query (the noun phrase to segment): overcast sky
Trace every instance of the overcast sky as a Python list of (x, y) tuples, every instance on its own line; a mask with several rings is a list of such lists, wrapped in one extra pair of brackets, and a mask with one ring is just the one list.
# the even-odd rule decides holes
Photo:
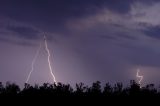
[[(39, 47), (40, 42), (43, 42), (43, 34), (46, 34), (51, 55), (51, 64), (56, 78), (58, 82), (68, 83), (73, 84), (77, 82), (82, 82), (89, 84), (98, 80), (102, 82), (109, 82), (113, 83), (118, 82), (128, 83), (132, 79), (137, 80), (136, 76), (136, 72), (139, 67), (140, 71), (140, 74), (144, 76), (143, 84), (150, 83), (154, 83), (159, 84), (160, 80), (160, 13), (159, 15), (160, 8), (160, 4), (159, 0), (0, 0), (0, 81), (4, 82), (8, 81), (15, 82), (21, 85), (24, 83), (31, 68), (31, 64), (36, 52)], [(53, 82), (52, 77), (49, 71), (47, 60), (47, 54), (43, 44), (39, 55), (35, 63), (33, 72), (30, 78), (29, 83), (33, 84), (36, 83)]]

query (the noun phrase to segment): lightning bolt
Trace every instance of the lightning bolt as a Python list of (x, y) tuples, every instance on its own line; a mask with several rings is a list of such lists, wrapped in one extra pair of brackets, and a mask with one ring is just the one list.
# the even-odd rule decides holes
[[(52, 66), (51, 68), (50, 55), (51, 57), (50, 52), (48, 48), (46, 36), (44, 34), (44, 38), (45, 50), (47, 51), (48, 57), (48, 63), (50, 72), (52, 76), (53, 80), (55, 83), (56, 85), (57, 83), (54, 73), (53, 75), (53, 73)], [(34, 65), (39, 54), (40, 50), (42, 46), (40, 42), (40, 45), (35, 55), (35, 56), (32, 61), (31, 68), (31, 69), (28, 76), (27, 77), (26, 82), (27, 84), (29, 80), (32, 73), (34, 69)]]
[(35, 56), (32, 61), (31, 68), (31, 69), (28, 76), (26, 80), (26, 82), (27, 84), (29, 80), (32, 73), (34, 69), (34, 65), (39, 54), (41, 47), (41, 42), (40, 45), (35, 55)]
[(53, 73), (52, 66), (51, 68), (50, 56), (50, 52), (48, 48), (46, 36), (44, 34), (45, 47), (46, 50), (48, 54), (48, 61), (50, 72), (52, 76), (53, 80), (55, 83), (56, 85), (57, 83), (54, 73), (53, 75)]
[(141, 81), (143, 80), (143, 76), (140, 76), (139, 74), (140, 70), (138, 68), (137, 71), (136, 77), (139, 78), (138, 84), (140, 85), (140, 89), (141, 87)]

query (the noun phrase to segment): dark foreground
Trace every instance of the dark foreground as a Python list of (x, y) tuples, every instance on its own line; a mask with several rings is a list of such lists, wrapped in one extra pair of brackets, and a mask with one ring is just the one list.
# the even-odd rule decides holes
[(94, 83), (93, 83), (91, 87), (86, 86), (82, 83), (76, 84), (76, 86), (74, 90), (69, 84), (64, 84), (60, 83), (56, 84), (51, 84), (45, 83), (41, 86), (36, 85), (34, 86), (28, 85), (30, 84), (25, 84), (23, 89), (21, 90), (18, 85), (17, 85), (13, 83), (6, 83), (5, 87), (1, 82), (0, 85), (0, 95), (1, 101), (5, 100), (9, 103), (8, 101), (19, 102), (25, 102), (26, 104), (31, 102), (38, 103), (42, 103), (63, 104), (72, 103), (76, 102), (78, 104), (74, 104), (77, 105), (85, 103), (89, 103), (93, 104), (95, 103), (100, 105), (101, 104), (110, 104), (130, 103), (127, 105), (131, 105), (135, 104), (136, 105), (140, 103), (144, 104), (145, 103), (152, 103), (152, 105), (157, 102), (159, 103), (160, 97), (160, 92), (154, 86), (154, 84), (150, 84), (145, 86), (145, 87), (140, 88), (140, 86), (134, 81), (130, 81), (130, 86), (124, 88), (122, 83), (118, 83), (113, 86), (111, 86), (108, 82), (102, 89), (100, 82), (98, 81)]

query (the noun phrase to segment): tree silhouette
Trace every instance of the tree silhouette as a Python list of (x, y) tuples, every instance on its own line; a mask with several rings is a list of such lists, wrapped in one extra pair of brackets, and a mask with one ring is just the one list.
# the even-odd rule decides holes
[(92, 96), (97, 96), (101, 94), (101, 85), (99, 84), (102, 84), (98, 81), (96, 82), (94, 82), (90, 88), (88, 90), (89, 95)]
[(123, 84), (119, 82), (115, 84), (114, 89), (114, 95), (116, 96), (120, 96), (123, 90)]
[(11, 84), (10, 82), (7, 82), (3, 93), (7, 96), (12, 96), (17, 95), (20, 91), (20, 90), (19, 86), (14, 83)]
[(1, 96), (3, 92), (4, 93), (5, 88), (4, 87), (1, 81), (0, 84), (0, 94)]
[(113, 89), (109, 83), (106, 83), (104, 87), (104, 89), (103, 94), (109, 96), (111, 96), (113, 92)]
[(140, 88), (140, 85), (138, 84), (133, 80), (131, 80), (130, 83), (131, 84), (127, 87), (123, 87), (123, 84), (119, 82), (114, 85), (113, 87), (108, 83), (105, 84), (104, 88), (101, 87), (101, 82), (98, 81), (93, 83), (91, 87), (86, 86), (84, 83), (80, 83), (75, 85), (77, 86), (73, 89), (69, 84), (63, 84), (61, 83), (55, 84), (44, 83), (44, 84), (40, 86), (37, 84), (33, 85), (35, 86), (31, 86), (31, 85), (26, 83), (24, 84), (24, 88), (21, 90), (18, 85), (17, 85), (14, 83), (7, 82), (5, 86), (0, 82), (0, 96), (24, 96), (33, 97), (37, 96), (41, 97), (45, 96), (60, 97), (143, 97), (160, 97), (160, 92), (155, 88), (154, 84), (149, 84), (144, 87)]
[(83, 84), (85, 83), (80, 82), (82, 83), (76, 84), (76, 89), (75, 94), (79, 96), (85, 96), (85, 92), (87, 91), (88, 87)]
[(134, 96), (140, 96), (140, 92), (141, 88), (140, 90), (140, 85), (138, 84), (133, 80), (130, 81), (129, 95)]

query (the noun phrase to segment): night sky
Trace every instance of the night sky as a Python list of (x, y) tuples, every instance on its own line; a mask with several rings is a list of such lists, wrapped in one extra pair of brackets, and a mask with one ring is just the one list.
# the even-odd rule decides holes
[[(20, 85), (23, 85), (28, 75), (31, 68), (31, 63), (39, 46), (40, 42), (43, 42), (43, 34), (46, 34), (51, 55), (51, 64), (56, 78), (58, 82), (73, 84), (81, 82), (88, 84), (98, 80), (102, 82), (102, 83), (107, 82), (113, 83), (118, 82), (122, 82), (126, 84), (132, 79), (137, 81), (136, 73), (138, 67), (140, 70), (140, 74), (144, 76), (142, 84), (151, 83), (159, 84), (160, 80), (160, 13), (160, 0), (0, 0), (0, 81), (5, 83), (7, 81), (15, 82)], [(34, 65), (34, 70), (30, 78), (29, 83), (33, 84), (36, 83), (53, 82), (49, 70), (47, 60), (47, 55), (45, 51), (44, 44)]]

